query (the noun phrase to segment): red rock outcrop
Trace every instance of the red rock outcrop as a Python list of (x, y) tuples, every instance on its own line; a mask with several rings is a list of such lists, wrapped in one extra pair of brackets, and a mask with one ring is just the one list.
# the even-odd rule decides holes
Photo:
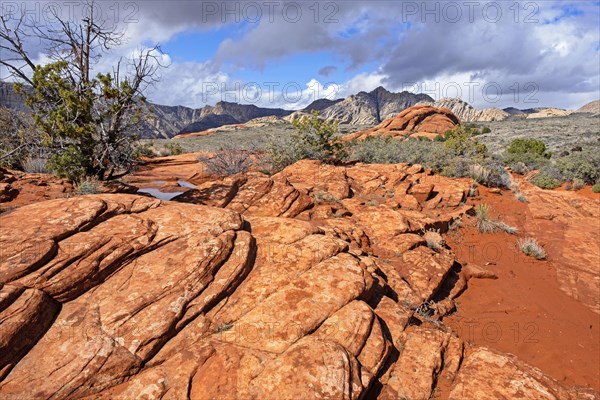
[(32, 174), (0, 168), (0, 211), (4, 209), (8, 209), (45, 200), (66, 197), (75, 190), (70, 180), (63, 179), (47, 174)]
[(457, 117), (448, 108), (438, 108), (427, 105), (417, 105), (406, 109), (393, 118), (387, 119), (373, 128), (367, 130), (361, 131), (346, 136), (342, 139), (346, 141), (355, 139), (362, 140), (370, 137), (383, 136), (403, 139), (409, 137), (425, 137), (432, 139), (439, 135), (443, 134), (448, 130), (460, 123)]
[[(237, 398), (243, 399), (378, 398), (428, 399), (443, 385), (450, 399), (487, 398), (593, 399), (596, 394), (588, 389), (569, 388), (510, 356), (464, 343), (439, 320), (432, 303), (453, 300), (442, 290), (456, 262), (453, 253), (442, 246), (435, 250), (428, 248), (423, 232), (431, 228), (444, 232), (452, 221), (470, 209), (463, 202), (471, 182), (435, 176), (418, 165), (363, 165), (335, 167), (304, 160), (272, 177), (251, 173), (202, 184), (179, 198), (191, 204), (123, 194), (103, 194), (52, 200), (24, 206), (0, 217), (0, 398), (172, 399)], [(489, 276), (483, 268), (466, 270), (464, 279)]]

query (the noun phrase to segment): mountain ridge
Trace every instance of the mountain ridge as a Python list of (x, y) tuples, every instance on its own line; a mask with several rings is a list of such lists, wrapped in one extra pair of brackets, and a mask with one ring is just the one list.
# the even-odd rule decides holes
[[(244, 104), (222, 101), (199, 108), (194, 108), (183, 106), (172, 106), (148, 103), (151, 111), (142, 122), (141, 138), (171, 138), (181, 134), (193, 133), (232, 124), (243, 124), (254, 119), (272, 116), (289, 119), (296, 116), (303, 115), (313, 110), (319, 111), (324, 119), (337, 119), (341, 124), (358, 125), (376, 125), (387, 119), (394, 117), (406, 109), (418, 104), (425, 104), (440, 108), (448, 108), (463, 122), (479, 122), (498, 121), (508, 118), (522, 118), (557, 117), (569, 115), (571, 111), (552, 108), (537, 108), (521, 110), (513, 107), (502, 109), (497, 108), (477, 109), (460, 99), (454, 98), (443, 98), (436, 101), (427, 94), (416, 94), (405, 91), (394, 93), (380, 86), (370, 92), (362, 91), (344, 98), (334, 99), (317, 99), (304, 108), (296, 111), (279, 108), (265, 108), (250, 104)], [(15, 93), (10, 83), (0, 81), (0, 105), (21, 112), (29, 112), (22, 95)], [(598, 101), (594, 101), (581, 108), (578, 112), (592, 112), (598, 109)]]

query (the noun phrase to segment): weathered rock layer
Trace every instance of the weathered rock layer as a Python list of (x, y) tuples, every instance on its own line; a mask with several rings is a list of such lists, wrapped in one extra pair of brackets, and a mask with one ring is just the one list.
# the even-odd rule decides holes
[(327, 166), (304, 160), (271, 177), (261, 174), (249, 174), (206, 183), (181, 195), (178, 203), (125, 194), (106, 194), (51, 200), (18, 208), (0, 217), (0, 398), (173, 399), (237, 398), (241, 399), (380, 398), (428, 399), (443, 386), (451, 399), (487, 398), (592, 399), (595, 394), (583, 389), (568, 388), (512, 357), (484, 348), (467, 346), (438, 320), (445, 311), (431, 305), (451, 303), (459, 288), (446, 291), (448, 273), (455, 267), (455, 256), (442, 246), (435, 251), (426, 246), (425, 230), (447, 230), (450, 223), (470, 209), (463, 202), (471, 182), (438, 177), (418, 166), (388, 165)]
[(344, 140), (351, 140), (355, 139), (362, 140), (370, 137), (383, 136), (403, 139), (409, 137), (425, 137), (432, 139), (439, 135), (443, 134), (448, 130), (460, 123), (459, 119), (448, 109), (444, 108), (438, 108), (427, 105), (418, 105), (406, 109), (396, 116), (388, 119), (373, 128), (363, 131), (358, 132), (345, 136)]

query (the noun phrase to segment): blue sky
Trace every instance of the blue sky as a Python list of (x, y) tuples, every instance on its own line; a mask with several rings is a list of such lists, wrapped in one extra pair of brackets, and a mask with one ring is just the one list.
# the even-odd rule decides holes
[[(106, 69), (120, 56), (132, 54), (134, 48), (160, 43), (168, 67), (161, 72), (161, 81), (149, 91), (149, 99), (162, 104), (200, 107), (222, 100), (235, 100), (267, 107), (302, 108), (316, 98), (343, 98), (362, 90), (369, 91), (381, 85), (394, 92), (407, 88), (415, 92), (426, 92), (436, 99), (449, 95), (456, 95), (479, 108), (514, 106), (520, 108), (547, 106), (575, 108), (600, 97), (600, 2), (596, 1), (355, 1), (164, 1), (120, 1), (120, 13), (116, 17), (113, 9), (103, 11), (126, 28), (127, 44), (112, 54), (104, 57), (96, 69)], [(284, 89), (298, 92), (298, 96), (284, 96)], [(114, 2), (103, 2), (101, 7), (108, 7)]]

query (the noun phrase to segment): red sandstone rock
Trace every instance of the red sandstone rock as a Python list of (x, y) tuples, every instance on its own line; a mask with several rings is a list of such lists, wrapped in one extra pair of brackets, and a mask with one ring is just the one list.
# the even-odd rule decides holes
[(348, 135), (344, 137), (345, 141), (356, 139), (361, 140), (370, 137), (382, 136), (398, 138), (406, 138), (411, 136), (418, 137), (422, 136), (433, 139), (451, 129), (460, 122), (456, 116), (448, 108), (438, 108), (426, 105), (417, 105), (406, 109), (395, 117), (386, 120), (373, 128)]
[[(362, 398), (427, 399), (443, 384), (452, 399), (483, 398), (594, 398), (595, 392), (567, 387), (513, 357), (477, 347), (466, 347), (439, 319), (445, 311), (429, 302), (448, 303), (465, 287), (450, 280), (456, 258), (450, 249), (429, 250), (422, 233), (429, 228), (446, 232), (449, 224), (471, 208), (462, 204), (471, 182), (434, 176), (420, 166), (396, 165), (363, 165), (336, 167), (304, 160), (271, 177), (255, 172), (207, 182), (179, 197), (180, 203), (124, 194), (104, 194), (52, 200), (24, 206), (0, 217), (0, 398), (174, 399), (231, 398), (257, 399)], [(486, 270), (465, 265), (462, 278), (492, 277)]]

